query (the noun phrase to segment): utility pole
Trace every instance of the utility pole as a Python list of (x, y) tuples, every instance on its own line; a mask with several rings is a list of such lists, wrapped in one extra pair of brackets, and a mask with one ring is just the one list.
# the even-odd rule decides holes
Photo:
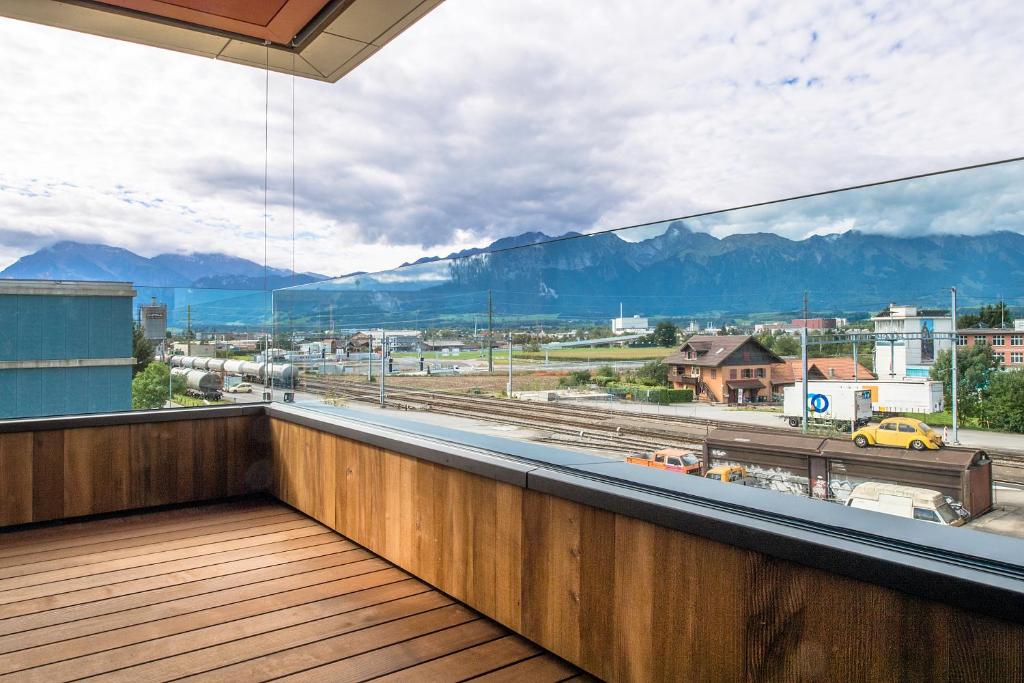
[(489, 288), (488, 293), (488, 330), (487, 334), (488, 356), (488, 372), (492, 374), (494, 370), (493, 363), (493, 349), (492, 345), (493, 323), (493, 305), (492, 292)]
[(386, 334), (382, 328), (381, 351), (380, 384), (380, 406), (385, 408), (385, 385), (387, 346)]
[(802, 369), (802, 432), (807, 434), (808, 428), (808, 349), (807, 345), (808, 341), (807, 332), (807, 327), (801, 328), (801, 347)]
[(187, 307), (187, 323), (186, 340), (187, 356), (191, 356), (191, 308), (190, 303)]
[(807, 346), (808, 342), (807, 312), (808, 308), (808, 301), (807, 292), (805, 289), (803, 299), (803, 324), (801, 332), (802, 383), (802, 432), (806, 434), (808, 430), (808, 350)]
[(508, 399), (512, 399), (512, 377), (513, 367), (512, 363), (513, 347), (513, 336), (510, 330), (509, 334), (508, 347), (508, 372), (507, 395)]
[[(859, 356), (858, 351), (858, 341), (855, 335), (852, 340), (853, 360), (854, 360), (853, 371), (853, 378), (855, 382), (858, 380)], [(856, 415), (856, 412), (853, 414)]]
[(953, 346), (951, 352), (951, 392), (952, 438), (952, 442), (958, 445), (958, 380), (957, 357), (959, 336), (957, 326), (957, 292), (956, 287), (951, 287), (951, 311), (953, 327)]

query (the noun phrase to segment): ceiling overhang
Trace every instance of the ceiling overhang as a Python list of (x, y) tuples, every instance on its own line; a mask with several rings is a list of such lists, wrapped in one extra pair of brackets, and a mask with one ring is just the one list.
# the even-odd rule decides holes
[(439, 0), (0, 0), (0, 16), (8, 17), (247, 65), (334, 83), (443, 1)]

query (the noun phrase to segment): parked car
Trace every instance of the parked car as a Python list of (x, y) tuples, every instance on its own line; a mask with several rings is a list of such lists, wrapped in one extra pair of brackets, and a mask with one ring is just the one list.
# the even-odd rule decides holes
[(871, 445), (910, 448), (920, 451), (928, 449), (940, 449), (943, 445), (941, 435), (919, 419), (898, 417), (883, 419), (877, 426), (871, 425), (862, 428), (853, 433), (852, 438), (856, 446), (863, 448)]
[(958, 513), (940, 492), (928, 489), (876, 482), (864, 482), (855, 487), (846, 501), (846, 506), (950, 526), (959, 526), (964, 524), (966, 520), (965, 516)]
[(253, 386), (249, 383), (243, 382), (232, 386), (224, 388), (224, 391), (230, 393), (253, 393)]
[(736, 465), (724, 465), (711, 468), (705, 475), (706, 478), (727, 483), (746, 483), (748, 478), (747, 472), (744, 467)]
[(632, 454), (626, 458), (629, 463), (688, 474), (695, 474), (699, 476), (702, 461), (698, 455), (682, 449), (667, 448), (651, 453)]

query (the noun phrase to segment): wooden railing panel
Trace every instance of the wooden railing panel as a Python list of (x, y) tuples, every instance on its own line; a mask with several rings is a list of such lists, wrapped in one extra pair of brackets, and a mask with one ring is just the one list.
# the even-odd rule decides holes
[(128, 509), (133, 507), (130, 492), (131, 481), (130, 428), (126, 425), (68, 430), (64, 435), (64, 515), (71, 517)]
[(85, 427), (0, 432), (0, 527), (155, 506), (221, 498), (265, 490), (269, 465), (267, 461), (266, 418), (260, 415), (217, 418), (168, 420)]
[(4, 489), (0, 491), (0, 524), (14, 524), (32, 521), (33, 509), (33, 443), (32, 434), (0, 434), (0, 481), (5, 483)]
[(335, 472), (334, 441), (331, 435), (275, 420), (270, 426), (272, 471), (270, 490), (275, 496), (328, 526), (335, 527)]
[[(429, 583), (598, 676), (610, 680), (890, 680), (915, 679), (1022, 680), (1021, 626), (629, 517), (276, 419), (272, 427), (277, 487), (293, 500), (321, 509), (331, 487), (329, 476), (307, 461), (316, 454), (334, 459), (335, 529)], [(318, 491), (314, 496), (300, 492), (306, 485)], [(316, 434), (307, 440), (297, 436), (303, 430)]]

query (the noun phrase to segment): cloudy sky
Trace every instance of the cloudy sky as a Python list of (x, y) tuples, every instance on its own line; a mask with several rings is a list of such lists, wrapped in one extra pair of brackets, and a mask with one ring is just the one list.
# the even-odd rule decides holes
[[(386, 268), (427, 254), (446, 253), (531, 229), (553, 234), (611, 228), (952, 167), (1024, 155), (1024, 4), (1013, 0), (862, 2), (705, 2), (534, 0), (449, 0), (338, 84), (296, 81), (297, 268), (330, 274)], [(140, 253), (221, 251), (263, 261), (264, 74), (246, 67), (0, 19), (0, 268), (40, 247), (64, 239), (114, 244)], [(997, 228), (1024, 231), (1021, 173), (1007, 169), (921, 190), (873, 194), (868, 212), (818, 204), (795, 217), (779, 208), (694, 223), (715, 234), (772, 229), (792, 238), (852, 228), (891, 233), (972, 232)], [(291, 266), (291, 77), (270, 76), (270, 265)], [(891, 211), (888, 196), (900, 198), (900, 211)]]

